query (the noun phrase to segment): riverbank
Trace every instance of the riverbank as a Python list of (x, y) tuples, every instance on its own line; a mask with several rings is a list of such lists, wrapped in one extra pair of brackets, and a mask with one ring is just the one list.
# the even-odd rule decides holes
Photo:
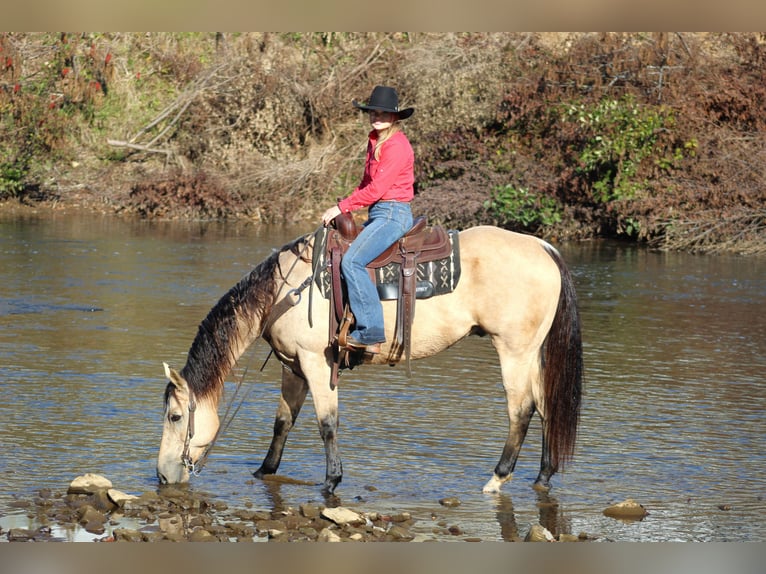
[(404, 125), (416, 154), (414, 212), (453, 229), (492, 224), (554, 240), (609, 238), (671, 250), (757, 254), (766, 252), (766, 146), (763, 108), (766, 43), (759, 33), (150, 33), (12, 33), (0, 35), (6, 65), (0, 72), (0, 103), (10, 111), (0, 123), (0, 137), (7, 147), (0, 161), (0, 198), (18, 197), (27, 203), (84, 204), (98, 211), (152, 219), (240, 219), (275, 225), (317, 220), (323, 210), (356, 186), (361, 176), (368, 122), (349, 103), (365, 98), (382, 78), (399, 88), (401, 102), (417, 111)]
[[(95, 474), (86, 474), (75, 479), (64, 492), (41, 488), (33, 498), (15, 500), (11, 505), (20, 521), (0, 510), (0, 540), (12, 542), (56, 542), (79, 541), (106, 542), (259, 542), (401, 542), (456, 541), (478, 542), (483, 540), (464, 531), (463, 527), (435, 514), (423, 516), (407, 511), (385, 513), (347, 508), (328, 498), (324, 503), (308, 501), (296, 507), (265, 509), (253, 507), (249, 502), (236, 508), (215, 497), (190, 489), (188, 485), (171, 485), (137, 495), (128, 494), (113, 488), (108, 478)], [(532, 524), (527, 531), (505, 541), (514, 542), (582, 542), (590, 539), (587, 533), (554, 535), (542, 524)], [(438, 501), (445, 508), (461, 505), (457, 496)], [(278, 475), (265, 478), (270, 483), (292, 483), (290, 479)], [(634, 513), (617, 518), (636, 520), (644, 518)], [(25, 523), (23, 528), (13, 522)]]

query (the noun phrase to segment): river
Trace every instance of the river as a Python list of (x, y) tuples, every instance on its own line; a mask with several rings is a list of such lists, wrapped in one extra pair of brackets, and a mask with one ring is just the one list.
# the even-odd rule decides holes
[[(343, 505), (362, 510), (411, 511), (427, 533), (436, 521), (459, 525), (464, 536), (507, 541), (539, 521), (553, 532), (583, 533), (602, 541), (766, 541), (766, 460), (764, 444), (766, 401), (766, 259), (657, 252), (609, 241), (559, 245), (575, 277), (581, 310), (585, 358), (585, 396), (574, 461), (553, 479), (553, 490), (544, 496), (530, 488), (538, 470), (540, 425), (533, 421), (513, 479), (498, 496), (480, 492), (499, 456), (507, 429), (497, 358), (488, 340), (470, 337), (437, 357), (413, 363), (411, 379), (403, 367), (366, 367), (342, 374), (340, 446), (345, 475), (337, 492)], [(156, 488), (155, 464), (161, 429), (164, 360), (180, 370), (199, 323), (219, 297), (274, 248), (311, 229), (218, 223), (152, 222), (72, 215), (0, 221), (0, 514), (0, 528), (27, 527), (30, 519), (13, 503), (44, 488), (63, 491), (74, 477), (89, 472), (104, 474), (121, 490), (136, 494)], [(279, 393), (279, 365), (272, 360), (259, 372), (268, 350), (262, 341), (243, 357), (245, 402), (192, 488), (213, 494), (228, 504), (270, 509), (321, 500), (319, 485), (264, 483), (251, 477), (267, 450)], [(309, 400), (287, 444), (280, 475), (318, 484), (324, 479), (324, 454)], [(650, 512), (643, 521), (626, 522), (603, 516), (603, 508), (631, 497)], [(444, 497), (458, 497), (461, 505), (447, 508), (438, 503)], [(75, 529), (66, 539), (89, 540), (94, 536)]]

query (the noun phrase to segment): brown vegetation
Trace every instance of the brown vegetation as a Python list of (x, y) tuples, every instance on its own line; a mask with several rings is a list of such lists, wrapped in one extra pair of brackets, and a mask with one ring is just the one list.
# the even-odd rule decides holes
[(406, 128), (417, 155), (415, 211), (454, 228), (489, 222), (556, 238), (616, 237), (647, 242), (663, 248), (764, 252), (766, 134), (766, 45), (763, 34), (617, 33), (541, 34), (537, 33), (405, 34), (357, 33), (269, 34), (3, 34), (0, 38), (0, 107), (13, 112), (13, 121), (0, 121), (0, 137), (16, 143), (0, 154), (0, 196), (53, 197), (65, 203), (70, 192), (86, 186), (97, 199), (117, 211), (146, 217), (249, 218), (272, 222), (317, 221), (318, 214), (337, 197), (348, 194), (358, 182), (368, 126), (364, 117), (352, 111), (350, 100), (365, 98), (376, 83), (396, 85), (404, 104), (417, 107)]

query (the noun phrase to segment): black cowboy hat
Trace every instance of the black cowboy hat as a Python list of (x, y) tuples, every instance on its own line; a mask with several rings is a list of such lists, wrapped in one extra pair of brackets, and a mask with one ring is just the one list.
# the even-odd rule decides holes
[(365, 104), (360, 103), (355, 100), (351, 101), (356, 108), (366, 111), (375, 110), (388, 112), (397, 114), (399, 119), (405, 119), (411, 116), (414, 112), (414, 108), (399, 109), (398, 94), (394, 88), (386, 86), (375, 86), (370, 97), (369, 101)]

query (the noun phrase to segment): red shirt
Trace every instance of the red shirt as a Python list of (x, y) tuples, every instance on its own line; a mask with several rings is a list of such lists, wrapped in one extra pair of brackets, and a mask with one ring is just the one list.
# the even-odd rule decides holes
[(364, 175), (360, 184), (348, 197), (339, 201), (338, 205), (342, 212), (348, 212), (369, 206), (380, 200), (410, 202), (414, 196), (414, 153), (410, 143), (404, 133), (400, 131), (391, 136), (381, 147), (379, 160), (374, 159), (374, 151), (377, 140), (377, 132), (373, 129), (369, 135)]

